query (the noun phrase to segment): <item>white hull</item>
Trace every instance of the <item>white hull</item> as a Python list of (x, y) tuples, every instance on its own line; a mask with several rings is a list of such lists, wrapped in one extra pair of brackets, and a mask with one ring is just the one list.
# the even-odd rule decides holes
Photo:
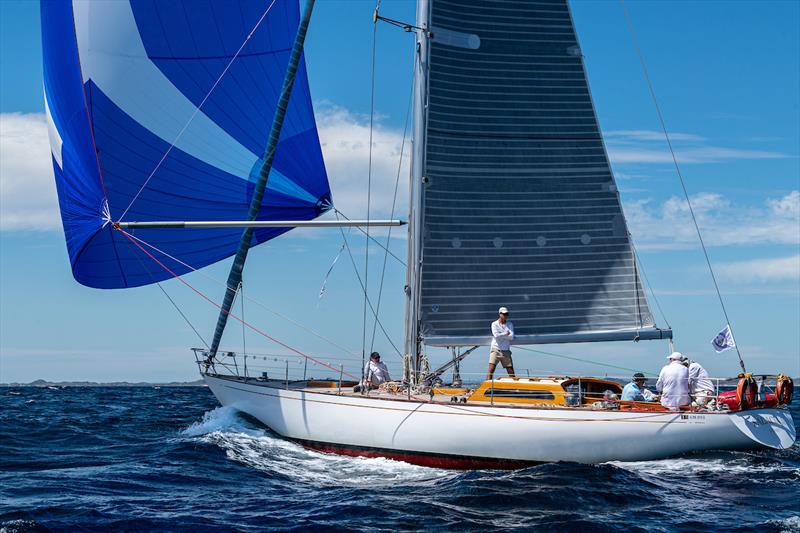
[(280, 388), (204, 375), (205, 381), (221, 403), (251, 415), (279, 434), (314, 448), (353, 455), (386, 456), (426, 465), (465, 468), (496, 466), (515, 467), (525, 463), (566, 461), (596, 463), (614, 460), (629, 461), (654, 460), (688, 452), (719, 449), (747, 449), (767, 446), (785, 449), (793, 444), (797, 434), (788, 409), (761, 409), (736, 413), (716, 412), (679, 413), (650, 412), (591, 411), (566, 408), (517, 408), (445, 404), (348, 396)]

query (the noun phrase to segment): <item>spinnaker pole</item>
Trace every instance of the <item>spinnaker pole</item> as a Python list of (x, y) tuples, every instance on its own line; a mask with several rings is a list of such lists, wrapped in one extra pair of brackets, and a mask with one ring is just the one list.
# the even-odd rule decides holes
[[(266, 188), (285, 116), (302, 53), (306, 35), (315, 0), (307, 0), (306, 6), (299, 25), (286, 72), (280, 96), (273, 120), (263, 163), (252, 196), (248, 214), (248, 220), (252, 221), (257, 218)], [(243, 269), (251, 243), (254, 227), (247, 227), (243, 232), (226, 285), (226, 290), (208, 356), (210, 360), (217, 352), (228, 318), (233, 301), (242, 278)]]
[(330, 228), (353, 227), (392, 227), (406, 225), (403, 220), (378, 220), (374, 219), (368, 220), (316, 220), (259, 220), (237, 221), (149, 221), (139, 222), (120, 222), (114, 223), (115, 227), (121, 229), (187, 229), (226, 228), (292, 228), (315, 227)]

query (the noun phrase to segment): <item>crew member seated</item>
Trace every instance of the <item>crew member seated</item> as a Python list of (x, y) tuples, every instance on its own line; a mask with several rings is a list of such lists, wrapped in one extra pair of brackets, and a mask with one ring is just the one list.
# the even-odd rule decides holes
[(621, 400), (624, 401), (635, 401), (650, 402), (655, 401), (655, 396), (651, 391), (646, 388), (647, 380), (643, 373), (638, 372), (633, 375), (631, 382), (629, 383), (623, 388)]
[[(354, 392), (358, 392), (377, 388), (382, 384), (391, 380), (387, 366), (380, 361), (381, 355), (377, 352), (372, 352), (369, 360), (366, 364), (364, 370), (364, 379), (361, 384), (354, 388)], [(363, 387), (366, 383), (366, 388)]]
[(688, 381), (689, 393), (693, 401), (693, 405), (711, 407), (715, 406), (715, 388), (706, 370), (699, 363), (684, 356), (682, 363), (688, 370)]

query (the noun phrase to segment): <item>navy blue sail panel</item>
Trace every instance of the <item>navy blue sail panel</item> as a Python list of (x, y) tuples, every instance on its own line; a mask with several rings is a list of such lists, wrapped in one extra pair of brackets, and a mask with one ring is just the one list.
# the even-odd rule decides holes
[[(253, 189), (263, 160), (265, 147), (299, 20), (297, 0), (277, 0), (265, 16), (271, 1), (236, 0), (221, 2), (202, 0), (159, 2), (148, 0), (77, 2), (54, 0), (41, 2), (45, 88), (57, 189), (73, 275), (79, 282), (92, 287), (115, 288), (139, 286), (169, 278), (171, 274), (150, 259), (122, 233), (114, 229), (110, 221), (195, 220), (246, 220)], [(310, 220), (330, 208), (331, 197), (314, 118), (304, 61), (301, 60), (258, 220)], [(149, 250), (176, 274), (202, 267), (236, 253), (241, 229), (149, 230), (137, 230), (135, 236), (174, 258)], [(288, 230), (272, 228), (255, 230), (252, 244), (262, 243)]]
[(669, 333), (656, 330), (637, 273), (634, 256), (618, 194), (600, 134), (569, 9), (565, 0), (432, 0), (432, 31), (426, 140), (420, 309), (423, 341), (433, 345), (486, 344), (490, 339), (489, 325), (500, 306), (510, 307), (519, 343), (568, 342), (660, 337)]

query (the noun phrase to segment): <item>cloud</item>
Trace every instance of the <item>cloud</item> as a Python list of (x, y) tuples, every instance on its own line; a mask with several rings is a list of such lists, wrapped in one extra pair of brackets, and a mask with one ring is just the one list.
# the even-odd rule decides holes
[[(609, 142), (613, 140), (617, 141), (621, 140), (656, 141), (664, 141), (664, 135), (662, 131), (650, 130), (612, 130), (603, 132), (604, 136)], [(670, 132), (669, 134), (671, 141), (695, 141), (700, 142), (708, 140), (704, 137), (699, 135), (686, 133), (674, 132)]]
[[(369, 126), (368, 117), (360, 117), (340, 107), (324, 103), (318, 106), (316, 116), (323, 153), (336, 207), (350, 218), (367, 218), (367, 183), (369, 164)], [(372, 179), (370, 209), (370, 218), (388, 218), (391, 211), (403, 137), (402, 131), (389, 128), (377, 120), (373, 128), (372, 157)], [(394, 218), (406, 218), (408, 206), (408, 165), (411, 146), (409, 133), (406, 139)]]
[(769, 200), (768, 204), (772, 212), (779, 215), (800, 220), (800, 191), (792, 191), (790, 194), (782, 198), (775, 200)]
[(800, 282), (800, 254), (791, 256), (776, 258), (757, 259), (737, 262), (721, 263), (717, 268), (721, 276), (735, 283), (747, 283), (756, 282), (760, 283), (790, 281)]
[[(748, 245), (800, 245), (800, 191), (793, 191), (780, 198), (767, 200), (761, 207), (740, 207), (718, 193), (700, 193), (691, 197), (692, 205), (707, 246)], [(686, 249), (698, 246), (697, 237), (685, 199), (674, 196), (655, 206), (651, 200), (638, 200), (625, 203), (626, 216), (638, 248), (645, 250)]]
[(42, 231), (61, 230), (61, 225), (53, 176), (52, 162), (45, 115), (41, 113), (24, 114), (20, 113), (1, 113), (0, 118), (0, 230), (6, 231), (25, 230)]
[[(672, 158), (665, 140), (663, 132), (652, 130), (612, 130), (604, 133), (609, 154), (611, 161), (616, 164), (672, 164)], [(733, 148), (716, 146), (709, 144), (709, 139), (695, 134), (676, 132), (669, 135), (679, 163), (688, 164), (714, 163), (733, 160), (752, 159), (773, 159), (791, 157), (790, 155), (779, 152), (771, 151)]]

